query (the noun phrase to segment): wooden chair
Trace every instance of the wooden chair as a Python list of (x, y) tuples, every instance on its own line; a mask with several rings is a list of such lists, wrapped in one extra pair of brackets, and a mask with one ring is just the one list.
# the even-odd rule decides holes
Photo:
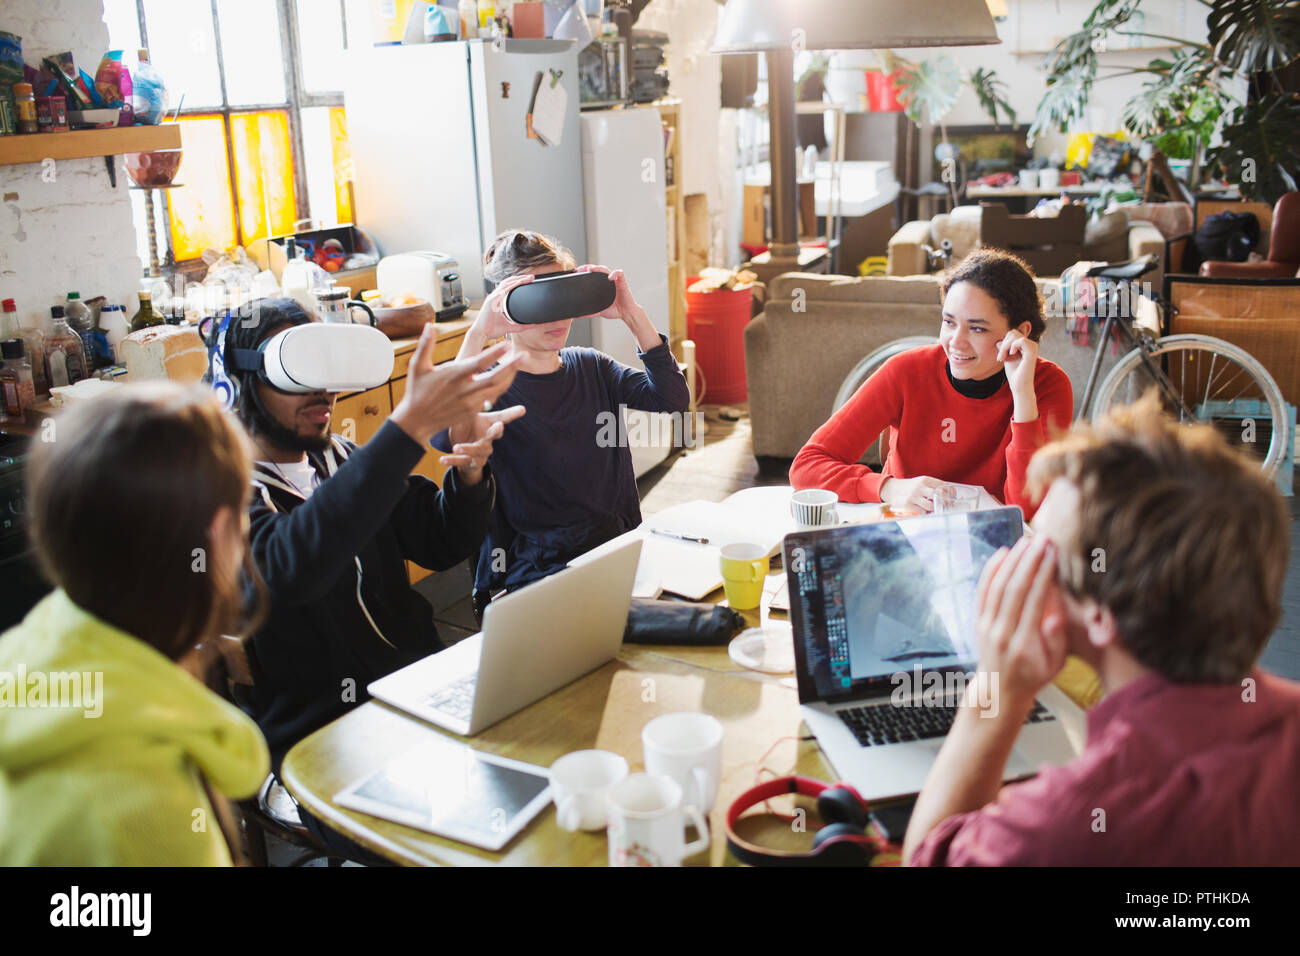
[(1300, 405), (1300, 279), (1248, 279), (1214, 278), (1195, 275), (1166, 275), (1163, 294), (1172, 307), (1167, 313), (1170, 334), (1197, 333), (1222, 339), (1243, 348), (1258, 360), (1272, 376), (1289, 404)]
[(1225, 212), (1252, 212), (1259, 222), (1261, 238), (1258, 252), (1267, 255), (1270, 235), (1273, 222), (1274, 208), (1266, 203), (1235, 200), (1199, 200), (1194, 203), (1195, 219), (1193, 231), (1175, 236), (1165, 241), (1165, 266), (1167, 274), (1189, 274), (1190, 270), (1186, 267), (1187, 251), (1195, 233), (1210, 216)]
[(1082, 204), (1072, 203), (1063, 207), (1056, 217), (1012, 216), (1002, 203), (981, 203), (981, 212), (979, 246), (1005, 249), (1022, 258), (1039, 277), (1056, 277), (1081, 259), (1088, 213)]

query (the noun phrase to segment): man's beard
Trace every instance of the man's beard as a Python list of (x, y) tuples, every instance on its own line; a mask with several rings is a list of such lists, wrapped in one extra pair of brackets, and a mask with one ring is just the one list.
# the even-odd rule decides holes
[(323, 452), (330, 446), (330, 438), (328, 426), (320, 436), (305, 436), (279, 423), (265, 410), (260, 401), (255, 401), (255, 407), (252, 425), (253, 433), (264, 438), (281, 450), (292, 452)]

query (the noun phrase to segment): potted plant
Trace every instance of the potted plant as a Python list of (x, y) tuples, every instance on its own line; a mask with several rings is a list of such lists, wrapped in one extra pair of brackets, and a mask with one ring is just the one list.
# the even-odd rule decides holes
[[(1284, 90), (1275, 73), (1300, 57), (1300, 8), (1291, 0), (1197, 0), (1208, 9), (1206, 43), (1146, 31), (1141, 0), (1100, 0), (1078, 31), (1064, 38), (1045, 57), (1040, 67), (1047, 73), (1047, 89), (1029, 132), (1030, 138), (1047, 129), (1066, 131), (1071, 123), (1083, 118), (1096, 81), (1134, 73), (1150, 74), (1151, 80), (1124, 105), (1123, 124), (1130, 136), (1151, 143), (1157, 164), (1167, 157), (1192, 161), (1191, 183), (1197, 182), (1202, 156), (1245, 196), (1271, 202), (1300, 183), (1300, 96)], [(1111, 47), (1112, 38), (1145, 39), (1172, 44), (1172, 53), (1140, 67), (1107, 67), (1111, 72), (1099, 75), (1099, 56)], [(1244, 80), (1250, 92), (1245, 102), (1238, 101), (1231, 90)], [(1208, 143), (1217, 131), (1222, 144), (1207, 150)]]
[[(884, 69), (893, 78), (898, 90), (898, 98), (906, 115), (919, 128), (926, 119), (939, 127), (941, 139), (947, 143), (947, 131), (942, 120), (956, 103), (964, 82), (970, 85), (986, 114), (990, 116), (995, 126), (999, 128), (999, 112), (1005, 114), (1010, 124), (1015, 125), (1015, 112), (1006, 100), (1004, 84), (994, 72), (979, 68), (964, 77), (954, 61), (946, 55), (920, 61), (911, 61), (886, 50), (881, 52)], [(954, 204), (958, 202), (956, 177), (944, 175)]]

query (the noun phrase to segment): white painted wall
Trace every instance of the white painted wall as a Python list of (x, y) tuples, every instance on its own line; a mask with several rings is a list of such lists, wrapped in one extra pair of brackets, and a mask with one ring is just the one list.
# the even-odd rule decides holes
[[(120, 157), (114, 158), (117, 169), (117, 189), (110, 187), (103, 157), (59, 161), (53, 165), (53, 183), (42, 180), (42, 165), (0, 166), (0, 298), (14, 298), (24, 322), (38, 317), (48, 330), (50, 305), (62, 304), (69, 290), (79, 291), (84, 299), (103, 293), (114, 303), (132, 306), (142, 273), (128, 189), (129, 181)], [(71, 49), (78, 66), (92, 76), (109, 43), (101, 0), (4, 0), (0, 29), (22, 36), (24, 62), (35, 66), (44, 55)]]

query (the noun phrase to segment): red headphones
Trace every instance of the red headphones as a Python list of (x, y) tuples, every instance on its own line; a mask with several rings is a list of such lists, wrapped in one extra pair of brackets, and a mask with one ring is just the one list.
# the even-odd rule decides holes
[[(729, 809), (726, 820), (728, 847), (734, 857), (741, 862), (756, 866), (853, 866), (868, 865), (879, 848), (878, 841), (866, 832), (869, 825), (869, 805), (854, 788), (845, 784), (830, 785), (808, 778), (794, 776), (775, 779), (758, 785), (739, 796)], [(735, 832), (735, 825), (745, 811), (763, 802), (788, 793), (817, 798), (817, 812), (824, 824), (815, 834), (811, 852), (786, 852), (758, 846), (741, 839)]]

